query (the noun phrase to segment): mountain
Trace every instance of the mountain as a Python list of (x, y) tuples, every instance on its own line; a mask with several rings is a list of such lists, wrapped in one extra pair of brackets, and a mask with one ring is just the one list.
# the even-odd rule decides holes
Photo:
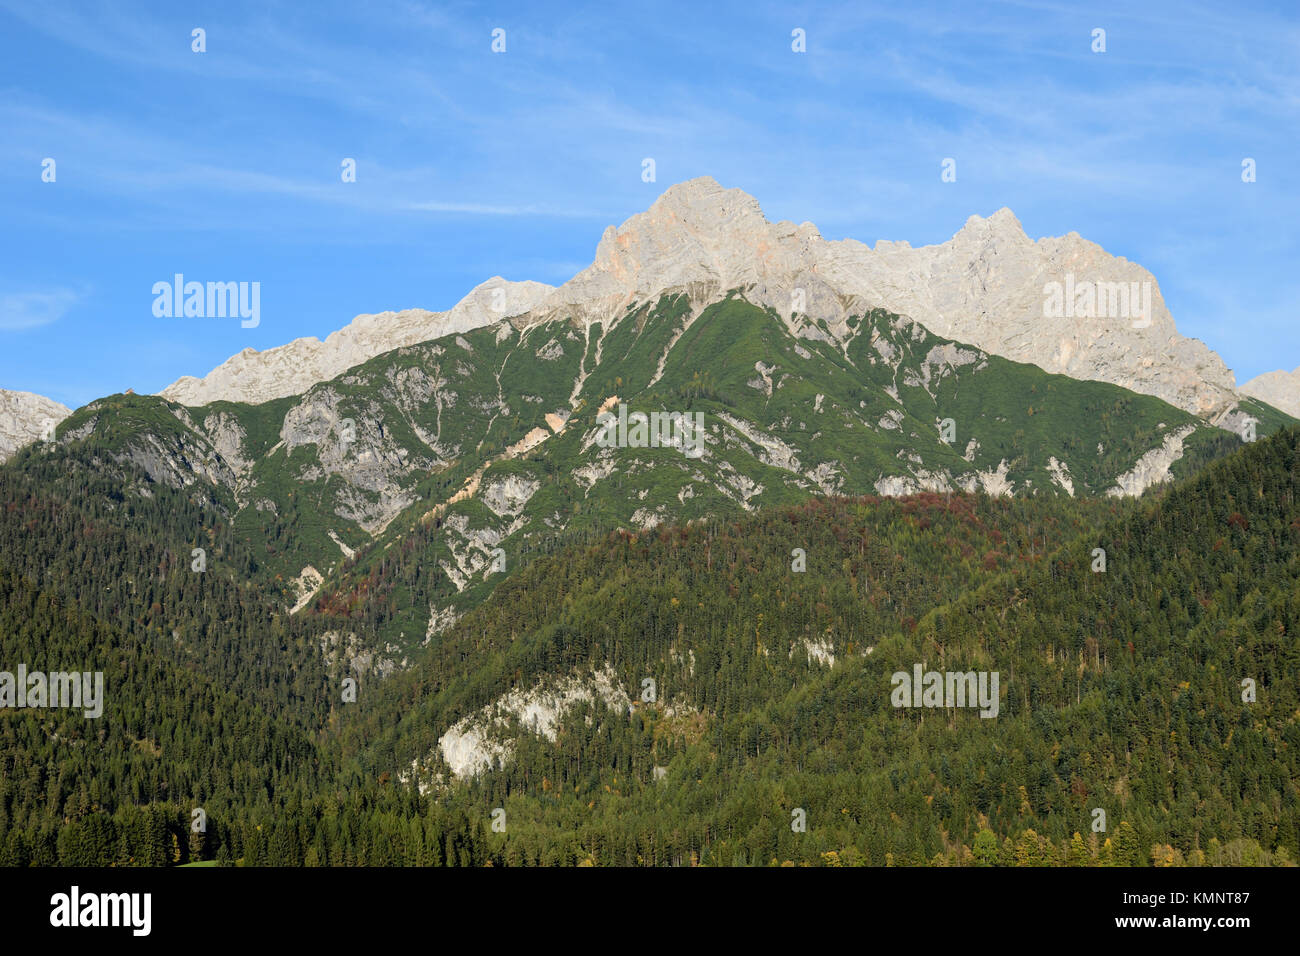
[(431, 312), (420, 309), (357, 316), (349, 325), (327, 336), (324, 342), (309, 336), (263, 352), (248, 348), (227, 360), (202, 379), (184, 376), (158, 394), (183, 405), (201, 406), (220, 400), (259, 403), (301, 392), (383, 352), (486, 325), (530, 310), (553, 287), (537, 282), (510, 282), (495, 276), (478, 286), (447, 312)]
[[(912, 319), (939, 336), (1077, 379), (1103, 381), (1158, 398), (1233, 432), (1242, 432), (1252, 409), (1239, 404), (1245, 395), (1300, 415), (1300, 388), (1270, 373), (1236, 392), (1232, 373), (1206, 345), (1179, 335), (1151, 273), (1073, 234), (1030, 241), (1012, 212), (1004, 208), (986, 219), (974, 215), (947, 243), (913, 249), (907, 242), (878, 241), (873, 249), (855, 240), (825, 241), (812, 223), (768, 222), (755, 198), (705, 177), (670, 187), (648, 210), (604, 231), (592, 265), (558, 288), (537, 282), (488, 279), (445, 313), (418, 309), (362, 315), (321, 341), (310, 336), (261, 352), (247, 348), (201, 378), (184, 376), (158, 393), (165, 399), (195, 408), (218, 402), (258, 404), (299, 394), (385, 352), (513, 319), (516, 326), (544, 325), (561, 316), (585, 330), (610, 329), (624, 313), (672, 294), (686, 294), (694, 317), (735, 290), (757, 305), (772, 309), (796, 338), (821, 339), (845, 349), (855, 335), (848, 318), (879, 309)], [(68, 412), (56, 403), (38, 405), (25, 393), (1, 393), (0, 457), (6, 457)]]
[[(744, 289), (752, 302), (772, 308), (796, 330), (800, 317), (826, 323), (825, 335), (842, 344), (854, 335), (844, 322), (850, 314), (877, 308), (907, 316), (938, 335), (969, 343), (989, 352), (1082, 379), (1105, 381), (1160, 398), (1206, 419), (1224, 414), (1235, 402), (1233, 375), (1203, 343), (1179, 336), (1151, 273), (1073, 234), (1061, 238), (1030, 240), (1010, 210), (1002, 209), (986, 220), (974, 215), (948, 243), (913, 249), (905, 242), (878, 242), (874, 249), (854, 240), (825, 241), (812, 223), (768, 222), (755, 198), (705, 177), (670, 188), (646, 211), (605, 232), (592, 265), (540, 303), (540, 314), (581, 305), (586, 316), (608, 319), (630, 302), (645, 301), (672, 287), (696, 287), (707, 297), (732, 288)], [(1097, 294), (1097, 283), (1145, 286), (1152, 297), (1148, 328), (1132, 328), (1140, 320), (1123, 317), (1076, 318), (1070, 309), (1055, 317), (1045, 315), (1045, 286), (1052, 281)]]
[(69, 415), (71, 410), (60, 403), (33, 393), (0, 389), (0, 462), (7, 460), (18, 449), (48, 434), (51, 429)]
[[(1207, 420), (1220, 421), (1237, 400), (1232, 373), (1209, 347), (1179, 335), (1152, 274), (1073, 233), (1061, 238), (1029, 239), (1011, 211), (1003, 208), (986, 219), (974, 216), (946, 243), (914, 249), (907, 243), (879, 241), (873, 249), (855, 240), (825, 241), (812, 223), (768, 222), (754, 197), (705, 177), (671, 187), (646, 211), (604, 231), (592, 265), (555, 290), (540, 284), (488, 280), (450, 313), (403, 313), (361, 317), (322, 343), (308, 338), (261, 354), (246, 349), (202, 380), (182, 379), (160, 394), (187, 405), (219, 400), (257, 402), (301, 391), (385, 350), (527, 313), (526, 323), (545, 322), (559, 315), (588, 327), (601, 322), (606, 328), (628, 308), (655, 301), (673, 290), (686, 290), (697, 313), (735, 288), (756, 304), (774, 309), (795, 335), (823, 336), (843, 347), (855, 334), (845, 324), (850, 315), (881, 309), (911, 318), (938, 335), (1074, 378), (1103, 381), (1157, 397)], [(482, 307), (485, 294), (504, 285), (509, 303), (504, 314)], [(1054, 311), (1044, 290), (1058, 283), (1062, 299)]]
[[(0, 864), (163, 864), (202, 859), (277, 864), (1010, 863), (1293, 862), (1297, 853), (1295, 595), (1300, 426), (1270, 404), (1164, 370), (1145, 382), (1182, 402), (1008, 358), (871, 302), (833, 267), (861, 253), (850, 243), (827, 255), (812, 228), (768, 223), (742, 195), (696, 180), (604, 237), (592, 267), (557, 289), (481, 287), (459, 316), (401, 312), (224, 366), (221, 376), (185, 386), (206, 404), (128, 393), (94, 400), (0, 466), (0, 652), (7, 659), (102, 673), (113, 690), (99, 726), (62, 712), (0, 709)], [(893, 707), (891, 681), (916, 667), (1000, 677), (986, 714)], [(952, 242), (979, 247), (998, 302), (1019, 301), (1040, 243), (1021, 244), (1005, 215)], [(317, 363), (289, 385), (274, 381), (278, 363), (300, 354)], [(509, 814), (509, 837), (487, 830), (488, 807)], [(1192, 352), (1169, 323), (1164, 343), (1191, 362)], [(210, 814), (204, 837), (186, 826), (192, 807)], [(390, 322), (411, 340), (384, 351)], [(1094, 356), (1114, 345), (1078, 332)], [(260, 401), (208, 399), (249, 389)], [(1112, 828), (1091, 836), (1098, 807)], [(930, 297), (964, 302), (965, 286)]]
[[(1292, 428), (1226, 457), (1157, 498), (1123, 508), (1066, 499), (991, 500), (962, 494), (816, 501), (731, 520), (615, 535), (538, 560), (449, 630), (414, 668), (388, 681), (344, 733), (370, 774), (393, 773), (450, 806), (503, 807), (512, 834), (501, 849), (524, 864), (559, 859), (612, 865), (809, 863), (1073, 865), (1294, 864), (1300, 851), (1300, 789), (1296, 787), (1300, 658), (1295, 582), (1300, 572), (1300, 429)], [(1000, 675), (986, 706), (900, 704), (893, 689), (915, 669)]]
[(1268, 404), (1292, 416), (1300, 416), (1300, 367), (1290, 372), (1279, 370), (1263, 374), (1242, 385), (1239, 390), (1244, 395), (1248, 395)]
[[(103, 671), (112, 691), (93, 726), (66, 710), (9, 710), (0, 723), (0, 865), (166, 865), (203, 859), (250, 865), (1180, 865), (1293, 865), (1300, 850), (1297, 727), (1299, 659), (1295, 642), (1300, 427), (1241, 448), (1151, 499), (980, 496), (965, 493), (831, 498), (646, 531), (607, 532), (537, 557), (417, 655), (410, 668), (375, 681), (337, 654), (316, 620), (283, 614), (259, 584), (258, 552), (185, 490), (155, 484), (152, 497), (123, 495), (95, 464), (106, 447), (29, 448), (0, 478), (0, 652), (9, 661), (57, 660), (62, 667)], [(999, 676), (996, 716), (960, 706), (897, 707), (896, 675), (916, 667)], [(189, 549), (205, 543), (216, 560), (195, 574)], [(338, 694), (343, 675), (362, 678), (352, 702)], [(192, 807), (205, 808), (207, 832), (190, 830)]]
[[(567, 542), (615, 527), (637, 529), (792, 504), (817, 495), (969, 490), (998, 495), (1132, 496), (1240, 447), (1241, 439), (1148, 395), (1041, 371), (932, 334), (914, 321), (880, 310), (844, 318), (838, 340), (827, 322), (791, 321), (733, 291), (701, 310), (687, 289), (626, 310), (612, 320), (534, 314), (388, 352), (299, 394), (256, 405), (217, 402), (194, 409), (154, 396), (115, 395), (79, 409), (59, 427), (57, 440), (15, 464), (63, 454), (93, 461), (133, 499), (162, 484), (206, 504), (257, 556), (266, 588), (289, 608), (331, 621), (334, 640), (385, 674), (410, 662), (413, 654), (523, 564)], [(603, 442), (602, 412), (626, 420), (668, 412), (696, 424), (690, 436), (669, 426), (662, 448), (634, 440)], [(1247, 399), (1263, 436), (1294, 420)]]
[[(256, 553), (261, 584), (286, 610), (326, 620), (338, 651), (383, 674), (408, 665), (417, 651), (536, 556), (614, 528), (641, 529), (795, 504), (814, 496), (967, 491), (997, 495), (1130, 496), (1195, 471), (1252, 439), (1296, 421), (1255, 399), (1207, 388), (1192, 359), (1199, 344), (1179, 339), (1168, 316), (1153, 305), (1151, 327), (1096, 336), (1087, 319), (1068, 319), (1081, 346), (1069, 354), (1113, 357), (1059, 374), (938, 333), (915, 318), (868, 304), (908, 292), (911, 310), (991, 307), (954, 323), (1009, 350), (1031, 347), (1015, 314), (1060, 266), (1116, 281), (1135, 274), (1076, 238), (1031, 243), (1008, 212), (977, 221), (906, 268), (907, 247), (824, 242), (811, 225), (768, 224), (754, 199), (704, 178), (671, 188), (648, 210), (605, 232), (592, 265), (559, 288), (492, 279), (447, 313), (411, 312), (362, 317), (331, 337), (236, 356), (204, 380), (180, 381), (161, 396), (110, 395), (72, 413), (51, 442), (17, 464), (67, 453), (138, 500), (161, 485), (190, 495)], [(1112, 351), (1155, 331), (1172, 350), (1164, 361), (1138, 360), (1137, 386), (1166, 393), (1184, 406), (1079, 374), (1128, 379), (1133, 353)], [(256, 402), (211, 397), (243, 393)]]

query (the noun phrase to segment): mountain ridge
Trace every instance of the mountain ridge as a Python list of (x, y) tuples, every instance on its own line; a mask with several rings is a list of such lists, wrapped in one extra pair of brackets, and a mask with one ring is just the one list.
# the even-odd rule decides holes
[(156, 394), (185, 405), (200, 406), (223, 400), (259, 403), (299, 393), (321, 381), (325, 381), (385, 351), (480, 327), (530, 309), (536, 301), (553, 287), (534, 281), (512, 282), (496, 276), (478, 285), (446, 313), (417, 309), (358, 315), (346, 326), (320, 340), (315, 337), (301, 337), (281, 346), (261, 351), (248, 348), (231, 357), (202, 378), (184, 376)]
[[(1237, 407), (1245, 395), (1300, 416), (1300, 374), (1277, 372), (1258, 377), (1237, 389), (1232, 372), (1208, 345), (1179, 333), (1150, 272), (1073, 233), (1030, 240), (1014, 213), (1005, 206), (986, 217), (972, 214), (947, 242), (913, 248), (907, 241), (877, 240), (872, 248), (853, 238), (826, 240), (812, 222), (769, 221), (755, 197), (705, 176), (668, 187), (647, 209), (603, 230), (591, 264), (558, 287), (529, 280), (487, 279), (445, 312), (412, 309), (363, 314), (322, 339), (307, 336), (266, 350), (243, 349), (201, 377), (182, 376), (157, 394), (194, 408), (222, 400), (257, 404), (297, 394), (390, 350), (507, 321), (520, 328), (564, 318), (589, 333), (596, 324), (606, 330), (636, 306), (686, 288), (696, 315), (737, 287), (755, 304), (774, 309), (795, 336), (826, 339), (843, 347), (852, 336), (846, 318), (878, 308), (910, 318), (938, 335), (1081, 380), (1103, 381), (1162, 399), (1226, 429), (1239, 433), (1246, 417)], [(30, 399), (0, 409), (0, 461), (69, 413), (55, 402), (37, 408)], [(1044, 290), (1054, 285), (1079, 292), (1094, 309), (1125, 304), (1115, 297), (1126, 289), (1149, 294), (1149, 316), (1071, 316), (1073, 301), (1053, 316)]]
[[(726, 189), (710, 176), (670, 186), (647, 209), (603, 230), (591, 265), (558, 287), (490, 278), (448, 313), (421, 313), (445, 318), (437, 332), (462, 331), (510, 316), (531, 325), (564, 313), (586, 327), (615, 319), (629, 307), (682, 287), (695, 286), (713, 299), (734, 288), (747, 288), (752, 302), (773, 308), (793, 327), (796, 315), (827, 322), (832, 339), (848, 334), (841, 323), (850, 312), (879, 308), (914, 319), (937, 334), (1080, 379), (1105, 381), (1158, 397), (1210, 421), (1229, 412), (1238, 398), (1233, 374), (1208, 345), (1179, 334), (1151, 272), (1072, 233), (1031, 240), (1012, 211), (1004, 207), (986, 218), (973, 214), (948, 242), (913, 248), (909, 243), (878, 240), (873, 248), (855, 239), (826, 240), (812, 223), (769, 222), (756, 198), (739, 189)], [(275, 349), (260, 353), (240, 353), (201, 379), (183, 378), (158, 394), (184, 403), (215, 400), (256, 401), (291, 393)], [(1044, 286), (1049, 283), (1132, 283), (1150, 294), (1151, 316), (1104, 315), (1090, 322), (1046, 315)], [(410, 312), (361, 317), (390, 322), (396, 330), (389, 340), (349, 351), (346, 358), (321, 357), (321, 368), (342, 371), (348, 363), (415, 340), (395, 319)], [(492, 293), (501, 288), (510, 302), (504, 313), (462, 306)], [(302, 372), (292, 379), (297, 390), (309, 384)], [(329, 338), (317, 351), (329, 353)]]
[[(997, 495), (1129, 497), (1195, 470), (1246, 441), (1167, 403), (1108, 383), (1076, 380), (937, 336), (916, 321), (879, 310), (848, 315), (839, 334), (824, 321), (788, 320), (732, 289), (720, 302), (698, 284), (661, 299), (587, 326), (563, 314), (532, 324), (520, 317), (385, 353), (301, 393), (257, 405), (217, 402), (196, 409), (157, 396), (113, 395), (80, 409), (59, 427), (55, 441), (20, 454), (15, 467), (69, 451), (115, 475), (127, 499), (148, 498), (158, 482), (206, 502), (258, 555), (268, 587), (273, 583), (287, 610), (332, 616), (340, 648), (369, 647), (375, 668), (391, 669), (495, 588), (503, 559), (507, 571), (565, 539), (612, 527), (639, 529), (796, 503), (812, 495), (971, 491)], [(703, 422), (699, 456), (633, 442), (600, 443), (602, 410), (621, 419), (668, 410)], [(1264, 435), (1293, 420), (1251, 400), (1242, 400)]]

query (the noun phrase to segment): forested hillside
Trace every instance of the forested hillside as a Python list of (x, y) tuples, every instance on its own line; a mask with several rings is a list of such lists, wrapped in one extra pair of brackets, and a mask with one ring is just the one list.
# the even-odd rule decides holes
[[(165, 488), (214, 513), (204, 524), (240, 555), (239, 574), (299, 616), (313, 616), (376, 675), (404, 667), (434, 637), (533, 557), (620, 527), (633, 530), (792, 505), (814, 496), (964, 491), (1047, 497), (1136, 495), (1170, 477), (1183, 477), (1242, 446), (1242, 435), (1226, 430), (1252, 418), (1261, 438), (1293, 420), (1253, 400), (1243, 399), (1220, 428), (1149, 395), (1047, 372), (935, 335), (909, 319), (876, 309), (849, 316), (841, 343), (822, 320), (786, 321), (734, 291), (722, 296), (681, 289), (586, 325), (566, 315), (511, 320), (383, 353), (300, 394), (253, 405), (221, 401), (193, 409), (156, 396), (112, 395), (88, 404), (61, 422), (53, 439), (27, 448), (6, 466), (40, 483), (67, 467), (130, 508)], [(698, 452), (631, 441), (597, 442), (602, 414), (678, 413), (700, 424)], [(188, 524), (168, 546), (197, 540), (197, 524)]]
[[(597, 863), (765, 863), (776, 861), (1107, 863), (1291, 862), (1297, 854), (1298, 591), (1297, 430), (1241, 452), (1131, 514), (1096, 515), (1096, 529), (1079, 534), (1067, 519), (1040, 528), (1008, 503), (960, 497), (823, 503), (743, 522), (616, 536), (603, 545), (539, 562), (458, 627), (416, 673), (387, 685), (371, 722), (373, 768), (415, 761), (432, 788), (453, 803), (504, 808), (511, 823), (508, 851), (522, 860), (589, 859)], [(480, 727), (512, 738), (499, 767), (454, 782), (434, 743), (450, 724), (510, 689), (608, 668), (628, 690), (629, 706), (579, 702), (565, 716), (553, 741), (518, 721)], [(917, 664), (957, 670), (998, 670), (1002, 677), (1001, 709), (995, 720), (956, 710), (905, 711), (890, 707), (890, 674)], [(807, 572), (791, 571), (791, 548), (807, 549)], [(646, 676), (657, 681), (657, 701), (638, 700)], [(796, 810), (806, 813), (807, 833), (790, 829)], [(1094, 571), (1094, 547), (1106, 550), (1106, 571)], [(1098, 808), (1106, 813), (1106, 832), (1091, 831)], [(1245, 678), (1255, 681), (1256, 700), (1243, 701)], [(1008, 543), (1006, 523), (1025, 530)]]
[[(1068, 863), (1291, 862), (1297, 847), (1297, 555), (1298, 428), (1220, 459), (1178, 486), (1143, 499), (999, 498), (963, 493), (819, 498), (750, 515), (635, 532), (593, 533), (514, 570), (485, 602), (429, 642), (404, 673), (360, 679), (354, 702), (340, 692), (349, 665), (323, 653), (328, 615), (291, 616), (264, 582), (257, 555), (203, 497), (154, 483), (146, 496), (124, 494), (76, 453), (26, 457), (22, 469), (0, 468), (0, 640), (3, 660), (49, 670), (104, 671), (108, 703), (98, 720), (67, 710), (0, 710), (0, 851), (6, 864), (222, 862), (475, 864)], [(1000, 672), (999, 714), (991, 719), (963, 709), (907, 710), (891, 706), (891, 674), (914, 667)], [(193, 809), (206, 811), (206, 833), (190, 832)], [(205, 548), (206, 570), (194, 570), (192, 548)], [(1244, 678), (1254, 680), (1255, 700), (1242, 701)]]

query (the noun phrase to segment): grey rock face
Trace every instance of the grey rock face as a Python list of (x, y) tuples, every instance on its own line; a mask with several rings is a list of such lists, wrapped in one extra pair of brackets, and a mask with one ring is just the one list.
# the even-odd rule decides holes
[(1295, 417), (1300, 417), (1300, 366), (1290, 372), (1279, 370), (1263, 374), (1243, 384), (1238, 390), (1243, 394), (1253, 397)]
[(7, 460), (16, 450), (47, 435), (54, 427), (71, 413), (70, 409), (60, 403), (33, 393), (0, 389), (0, 462)]
[[(699, 309), (731, 289), (742, 288), (749, 300), (772, 308), (803, 338), (830, 338), (842, 344), (853, 337), (847, 317), (877, 307), (910, 317), (937, 334), (966, 342), (992, 353), (1081, 379), (1104, 381), (1157, 397), (1207, 419), (1220, 415), (1237, 401), (1234, 377), (1217, 354), (1200, 342), (1180, 335), (1150, 272), (1074, 234), (1030, 240), (1014, 215), (1005, 207), (987, 218), (973, 216), (948, 242), (914, 249), (906, 242), (878, 241), (874, 248), (852, 239), (826, 241), (812, 223), (769, 222), (754, 197), (704, 176), (669, 188), (649, 209), (605, 230), (591, 265), (560, 287), (490, 278), (446, 314), (417, 310), (361, 316), (322, 342), (310, 337), (260, 353), (248, 348), (201, 379), (183, 377), (160, 394), (185, 405), (200, 405), (219, 399), (254, 403), (300, 392), (384, 351), (511, 318), (518, 328), (560, 318), (587, 325), (617, 321), (629, 306), (681, 288)], [(554, 360), (564, 349), (559, 342), (546, 342), (537, 352), (538, 361)], [(1300, 388), (1291, 388), (1292, 406), (1300, 415)]]
[(411, 455), (384, 431), (380, 408), (373, 403), (350, 419), (339, 412), (339, 394), (327, 385), (312, 390), (286, 414), (280, 434), (284, 454), (290, 454), (301, 445), (314, 445), (313, 463), (300, 472), (299, 479), (310, 482), (327, 475), (338, 475), (345, 481), (339, 496), (339, 516), (354, 522), (373, 535), (382, 529), (399, 513), (417, 499), (406, 487), (406, 478), (414, 468), (430, 468), (433, 461)]
[[(908, 243), (880, 241), (873, 249), (855, 240), (825, 241), (812, 223), (768, 222), (754, 197), (705, 177), (671, 187), (651, 208), (604, 232), (593, 265), (547, 296), (534, 313), (538, 319), (569, 310), (592, 321), (619, 316), (629, 303), (647, 300), (666, 289), (682, 287), (707, 296), (740, 287), (752, 301), (772, 308), (807, 337), (821, 337), (807, 326), (807, 319), (823, 320), (840, 343), (854, 335), (844, 322), (850, 314), (878, 307), (910, 317), (937, 334), (975, 345), (992, 353), (1081, 379), (1104, 381), (1157, 397), (1208, 419), (1236, 402), (1233, 374), (1205, 344), (1179, 335), (1152, 274), (1135, 264), (1075, 235), (1031, 240), (1009, 209), (1002, 209), (986, 219), (975, 215), (946, 243), (913, 249)], [(1059, 284), (1062, 300), (1055, 309), (1049, 290)]]
[(288, 344), (260, 352), (250, 348), (236, 354), (203, 378), (182, 377), (158, 394), (183, 405), (200, 406), (219, 400), (259, 403), (304, 392), (314, 384), (334, 378), (346, 370), (394, 348), (428, 341), (445, 335), (475, 329), (530, 310), (552, 287), (541, 282), (511, 282), (496, 276), (479, 285), (447, 313), (417, 309), (357, 316), (348, 326), (329, 335), (323, 342), (313, 337), (300, 338)]

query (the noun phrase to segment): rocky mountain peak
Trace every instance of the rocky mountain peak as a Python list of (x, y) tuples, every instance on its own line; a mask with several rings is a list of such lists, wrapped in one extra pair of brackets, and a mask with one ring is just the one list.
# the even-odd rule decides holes
[(1012, 211), (1006, 207), (1002, 207), (987, 218), (972, 214), (961, 229), (954, 236), (954, 241), (966, 241), (985, 242), (991, 240), (1006, 240), (1022, 246), (1032, 245), (1033, 241), (1027, 236), (1021, 223)]
[(779, 241), (756, 199), (739, 189), (725, 189), (710, 177), (701, 177), (669, 188), (644, 212), (633, 215), (617, 228), (611, 225), (603, 234), (592, 266), (561, 287), (552, 304), (579, 302), (587, 298), (647, 294), (700, 281), (721, 285), (746, 283), (763, 271), (772, 246)]
[[(828, 336), (842, 343), (855, 334), (847, 316), (877, 307), (909, 317), (938, 334), (1076, 378), (1105, 381), (1160, 398), (1209, 419), (1220, 415), (1236, 402), (1235, 380), (1220, 358), (1202, 343), (1180, 336), (1150, 272), (1076, 235), (1032, 240), (1010, 208), (970, 217), (948, 242), (915, 248), (904, 242), (878, 241), (874, 249), (853, 239), (825, 241), (813, 223), (769, 222), (756, 198), (705, 175), (667, 188), (647, 209), (603, 230), (592, 264), (556, 289), (541, 283), (488, 279), (445, 314), (418, 310), (361, 317), (324, 341), (305, 339), (262, 353), (241, 353), (203, 379), (181, 379), (161, 394), (186, 404), (201, 404), (220, 398), (257, 402), (301, 391), (383, 351), (511, 318), (519, 326), (560, 318), (613, 326), (632, 304), (685, 288), (700, 309), (733, 289), (741, 289), (755, 303), (777, 310), (797, 336)], [(1054, 287), (1090, 290), (1092, 305), (1053, 315), (1046, 292)]]
[(669, 187), (651, 206), (646, 213), (652, 221), (669, 222), (678, 221), (698, 232), (711, 233), (734, 231), (734, 225), (739, 223), (758, 230), (768, 223), (757, 199), (738, 188), (724, 188), (713, 177), (704, 176)]

